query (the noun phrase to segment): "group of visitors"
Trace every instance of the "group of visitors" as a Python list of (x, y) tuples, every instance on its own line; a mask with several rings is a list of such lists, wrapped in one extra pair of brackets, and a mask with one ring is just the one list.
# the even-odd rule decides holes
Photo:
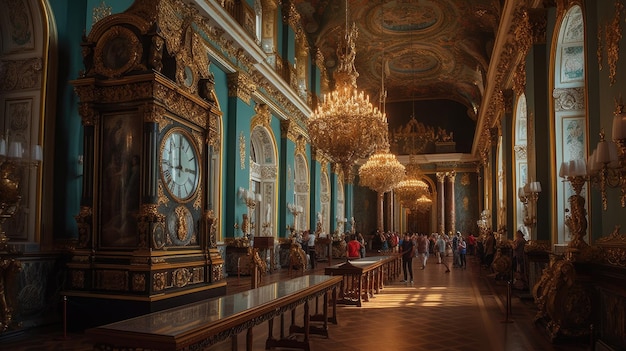
[(445, 258), (451, 253), (453, 257), (453, 267), (463, 269), (467, 269), (467, 260), (466, 256), (468, 252), (474, 253), (476, 245), (476, 239), (471, 233), (466, 240), (461, 233), (458, 232), (454, 235), (432, 233), (430, 236), (425, 234), (412, 234), (406, 233), (399, 244), (399, 251), (402, 255), (404, 282), (408, 282), (413, 283), (413, 278), (412, 263), (413, 257), (417, 257), (419, 265), (422, 270), (426, 268), (428, 258), (430, 253), (437, 257), (437, 264), (443, 264), (446, 268), (445, 273), (449, 273), (450, 269)]

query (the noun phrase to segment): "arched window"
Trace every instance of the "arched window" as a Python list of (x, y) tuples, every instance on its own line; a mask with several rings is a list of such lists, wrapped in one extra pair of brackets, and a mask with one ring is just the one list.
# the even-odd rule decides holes
[[(554, 88), (552, 93), (554, 114), (553, 119), (555, 134), (554, 150), (556, 163), (554, 167), (558, 170), (561, 163), (574, 159), (587, 159), (587, 121), (585, 96), (584, 25), (584, 20), (581, 8), (575, 5), (565, 12), (560, 21), (557, 21), (556, 42), (556, 48), (554, 52), (553, 83)], [(573, 193), (571, 186), (568, 182), (561, 182), (555, 181), (556, 193), (556, 212), (555, 217), (557, 230), (553, 232), (552, 243), (563, 244), (568, 242), (570, 237), (568, 229), (565, 224), (565, 209), (569, 206), (568, 199)], [(588, 198), (586, 185), (580, 196)]]
[(323, 222), (322, 228), (323, 233), (330, 234), (330, 200), (331, 196), (330, 191), (330, 184), (327, 169), (328, 168), (323, 166), (321, 175), (320, 184), (320, 193), (321, 211)]
[[(524, 187), (528, 182), (528, 137), (527, 129), (528, 125), (526, 96), (523, 94), (518, 97), (515, 111), (514, 134), (515, 145), (514, 146), (514, 169), (516, 176), (516, 186), (514, 190), (518, 199), (520, 195), (520, 188)], [(525, 211), (524, 206), (521, 202), (515, 201), (516, 224), (516, 228), (523, 231), (527, 240), (537, 238), (529, 238), (530, 231), (524, 224), (524, 218), (527, 214)]]
[(307, 41), (303, 31), (298, 31), (296, 38), (296, 60), (295, 64), (296, 78), (296, 83), (298, 95), (305, 101), (308, 99), (308, 91), (307, 86), (308, 82), (309, 62), (309, 50)]
[[(24, 151), (23, 157), (29, 156), (33, 146), (41, 145), (45, 133), (48, 147), (52, 147), (54, 143), (54, 135), (49, 132), (55, 129), (48, 128), (44, 131), (45, 116), (51, 121), (55, 121), (54, 108), (47, 108), (48, 100), (54, 99), (54, 94), (46, 95), (46, 91), (55, 91), (56, 80), (48, 76), (48, 72), (56, 72), (54, 65), (55, 60), (50, 60), (56, 50), (56, 35), (53, 24), (48, 22), (50, 9), (47, 1), (25, 0), (12, 3), (5, 21), (0, 21), (0, 61), (3, 65), (2, 88), (0, 92), (0, 134), (8, 145), (15, 142), (20, 144)], [(46, 179), (52, 179), (51, 171), (46, 171), (40, 167), (19, 167), (20, 175), (11, 174), (19, 180), (20, 198), (14, 214), (7, 219), (2, 228), (13, 243), (21, 242), (40, 243), (41, 223), (53, 223), (51, 218), (41, 219), (42, 202), (52, 204), (52, 198), (42, 199), (43, 172), (51, 176)], [(72, 151), (79, 150), (82, 146), (78, 138), (65, 141), (64, 148)], [(6, 79), (10, 76), (29, 78), (27, 79)], [(52, 155), (53, 151), (48, 151), (44, 148), (45, 155)], [(78, 208), (73, 209), (67, 208), (68, 213), (74, 210), (78, 213)], [(51, 158), (47, 169), (51, 170), (52, 162)], [(49, 211), (45, 216), (51, 216), (53, 211)], [(74, 130), (78, 136), (79, 130)], [(9, 16), (15, 20), (8, 20)]]
[(314, 228), (308, 228), (309, 218), (309, 179), (308, 164), (303, 154), (297, 154), (295, 158), (295, 187), (296, 205), (301, 206), (303, 211), (297, 218), (298, 222), (296, 226), (297, 230), (316, 229)]
[(270, 130), (263, 126), (256, 126), (252, 131), (250, 153), (251, 157), (250, 174), (250, 191), (261, 195), (261, 200), (250, 215), (251, 222), (255, 223), (254, 230), (254, 236), (274, 236), (276, 225), (275, 226), (277, 179), (277, 162), (275, 142), (273, 135)]

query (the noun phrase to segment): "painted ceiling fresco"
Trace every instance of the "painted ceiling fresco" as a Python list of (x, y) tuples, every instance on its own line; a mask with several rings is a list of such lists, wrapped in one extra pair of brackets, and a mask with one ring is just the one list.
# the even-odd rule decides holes
[[(355, 22), (358, 28), (356, 68), (359, 73), (357, 81), (359, 89), (367, 92), (373, 101), (377, 101), (381, 90), (381, 75), (385, 76), (384, 84), (387, 91), (387, 105), (411, 101), (437, 101), (438, 105), (442, 100), (464, 106), (461, 119), (468, 118), (475, 121), (477, 109), (480, 105), (484, 89), (484, 82), (500, 17), (501, 2), (497, 0), (348, 0), (347, 23)], [(346, 0), (295, 0), (296, 6), (302, 17), (303, 25), (314, 45), (322, 51), (332, 84), (332, 71), (338, 65), (337, 48), (343, 38), (346, 25)], [(412, 111), (405, 111), (407, 122)]]

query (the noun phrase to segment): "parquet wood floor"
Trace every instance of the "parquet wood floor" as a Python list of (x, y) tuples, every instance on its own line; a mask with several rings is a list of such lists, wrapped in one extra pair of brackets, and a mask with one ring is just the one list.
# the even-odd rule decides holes
[[(590, 350), (589, 345), (579, 344), (552, 345), (532, 321), (536, 311), (531, 300), (522, 300), (513, 294), (511, 314), (507, 319), (506, 312), (506, 283), (496, 281), (469, 256), (467, 269), (454, 269), (446, 275), (444, 266), (435, 264), (436, 259), (430, 259), (425, 269), (421, 270), (414, 259), (414, 283), (388, 282), (383, 291), (361, 307), (343, 306), (338, 307), (338, 325), (329, 324), (329, 339), (311, 335), (312, 350), (365, 351), (371, 350), (484, 351), (566, 351)], [(31, 351), (39, 350), (78, 351), (94, 349), (89, 339), (80, 333), (68, 334), (69, 340), (62, 340), (63, 333), (58, 325), (36, 330), (32, 330), (8, 341), (0, 341), (0, 350)], [(232, 293), (248, 290), (250, 286), (250, 277), (229, 277), (227, 292)], [(268, 327), (264, 324), (254, 328), (254, 350), (264, 350)], [(289, 278), (286, 270), (280, 270), (263, 278), (264, 284)], [(212, 346), (209, 350), (214, 351), (231, 350), (229, 341)], [(240, 333), (238, 340), (240, 350), (245, 349), (245, 333)], [(322, 274), (325, 263), (319, 262), (313, 273)], [(276, 321), (274, 335), (278, 333)]]

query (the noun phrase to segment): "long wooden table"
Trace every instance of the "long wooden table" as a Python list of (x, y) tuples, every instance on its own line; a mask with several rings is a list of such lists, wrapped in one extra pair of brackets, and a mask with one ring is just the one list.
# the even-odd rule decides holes
[(401, 264), (399, 255), (393, 255), (389, 256), (372, 256), (352, 260), (325, 268), (325, 274), (333, 276), (343, 276), (337, 303), (351, 305), (362, 306), (362, 301), (367, 301), (377, 293), (384, 287), (384, 281), (392, 280), (399, 274)]
[[(271, 284), (239, 293), (170, 309), (90, 329), (85, 332), (94, 342), (94, 350), (202, 350), (218, 342), (231, 338), (233, 351), (237, 349), (237, 334), (247, 329), (246, 350), (252, 350), (252, 328), (268, 320), (269, 331), (265, 348), (278, 347), (286, 347), (310, 350), (309, 335), (314, 333), (328, 336), (327, 330), (328, 312), (328, 292), (333, 292), (333, 317), (336, 321), (336, 297), (337, 289), (341, 284), (343, 278), (320, 275), (308, 275)], [(310, 325), (309, 300), (323, 296), (322, 317), (316, 319), (323, 321), (323, 326), (317, 329)], [(288, 311), (292, 312), (292, 323), (289, 329), (289, 333), (304, 333), (304, 341), (284, 336), (283, 314)], [(303, 327), (295, 326), (295, 308), (304, 303)], [(273, 338), (273, 318), (277, 316), (281, 316), (280, 339)]]

